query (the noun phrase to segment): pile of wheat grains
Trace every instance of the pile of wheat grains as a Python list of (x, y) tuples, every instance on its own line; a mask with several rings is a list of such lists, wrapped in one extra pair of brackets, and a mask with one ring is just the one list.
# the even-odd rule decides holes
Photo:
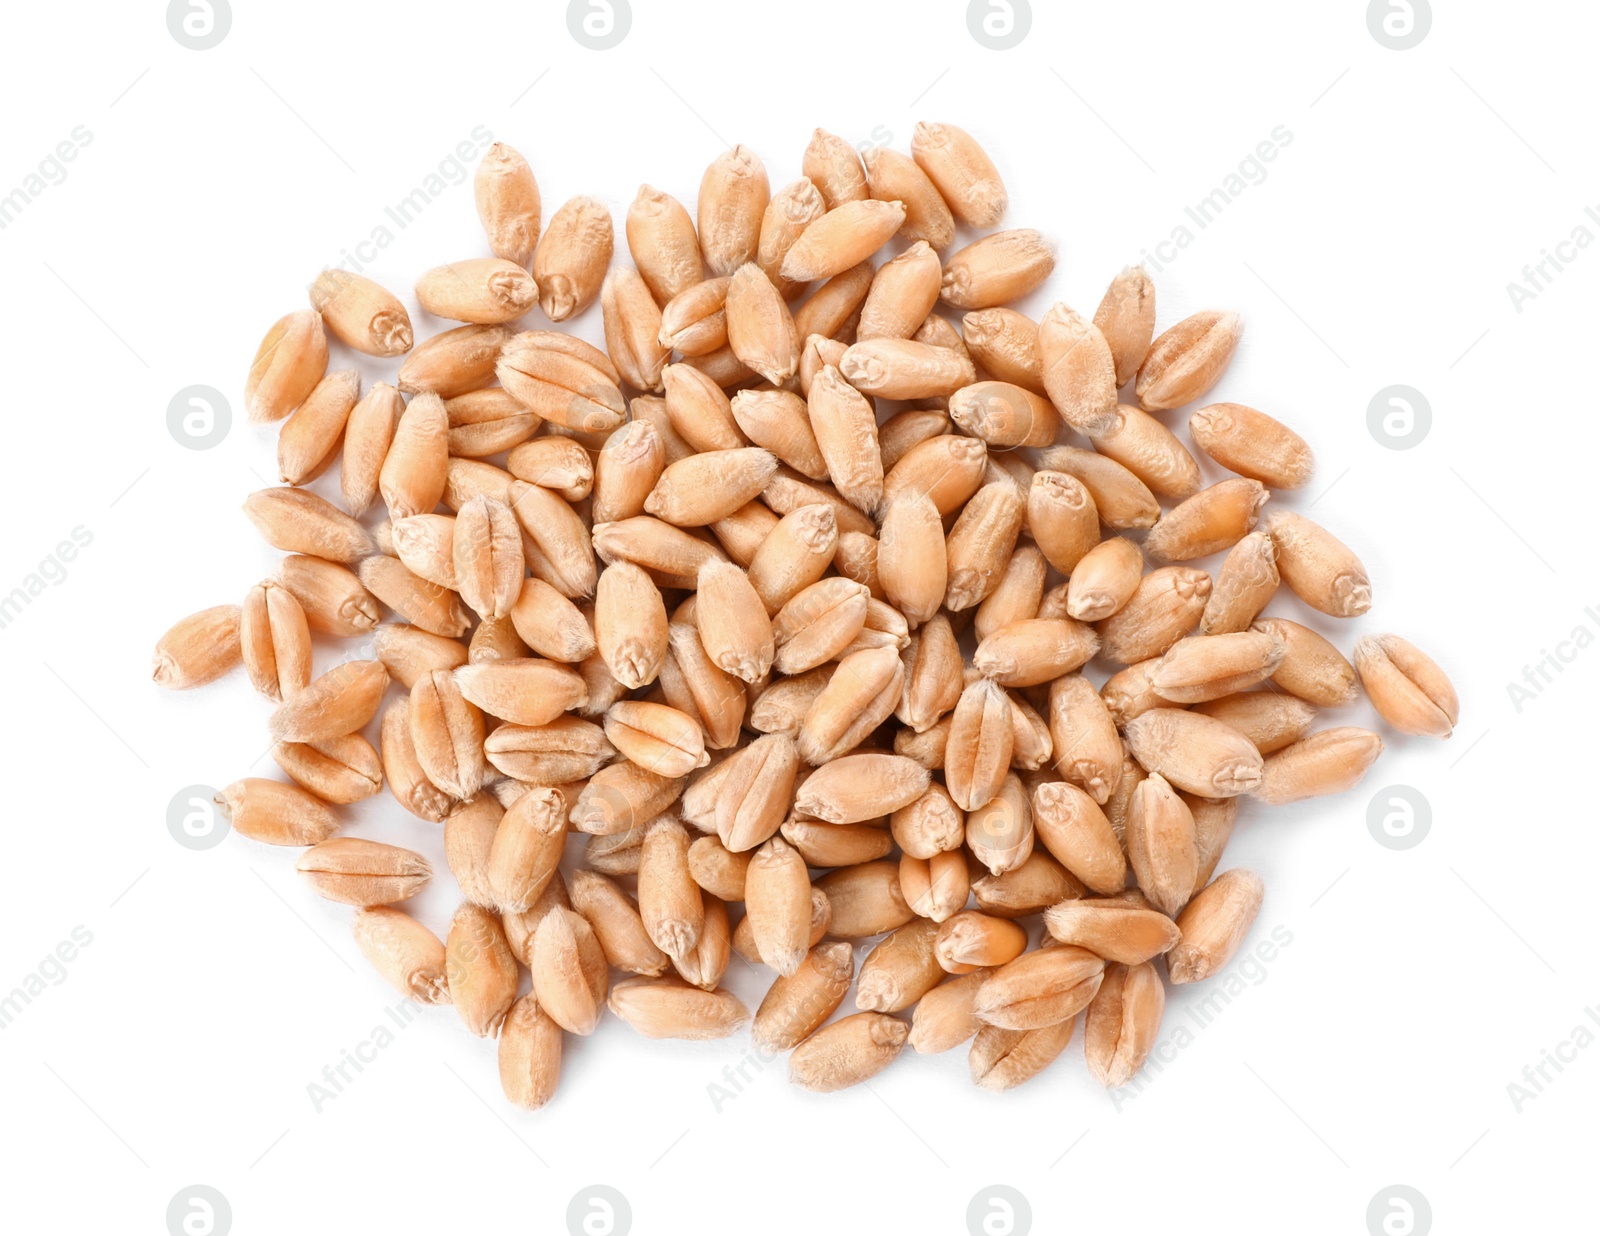
[[(1091, 317), (1058, 303), (1037, 323), (1005, 306), (1042, 286), (1056, 263), (1053, 243), (1033, 229), (999, 230), (1008, 194), (989, 154), (955, 125), (919, 124), (908, 156), (815, 132), (797, 180), (773, 195), (760, 159), (736, 146), (705, 170), (696, 212), (646, 185), (626, 212), (628, 263), (613, 264), (613, 219), (595, 197), (572, 198), (542, 228), (539, 188), (524, 156), (498, 143), (476, 171), (475, 196), (491, 253), (428, 270), (414, 289), (426, 312), (464, 324), (416, 344), (402, 301), (367, 277), (330, 269), (264, 339), (246, 384), (252, 420), (278, 423), (282, 487), (253, 494), (244, 512), (286, 559), (242, 601), (184, 618), (158, 642), (154, 680), (178, 690), (210, 682), (239, 664), (276, 707), (268, 726), (285, 780), (244, 778), (218, 795), (235, 831), (260, 842), (305, 848), (297, 866), (315, 894), (354, 906), (356, 941), (383, 978), (417, 1002), (452, 1005), (473, 1035), (496, 1038), (506, 1098), (535, 1109), (556, 1089), (563, 1034), (591, 1034), (606, 1008), (647, 1037), (707, 1039), (751, 1029), (761, 1051), (790, 1051), (791, 1080), (816, 1091), (860, 1083), (900, 1054), (969, 1047), (972, 1080), (996, 1091), (1028, 1081), (1061, 1054), (1082, 1011), (1088, 1069), (1107, 1087), (1127, 1083), (1157, 1040), (1168, 984), (1205, 981), (1240, 948), (1264, 896), (1254, 872), (1216, 869), (1244, 799), (1270, 806), (1350, 789), (1383, 748), (1367, 728), (1314, 728), (1318, 711), (1365, 696), (1393, 730), (1447, 737), (1458, 717), (1455, 692), (1435, 662), (1397, 635), (1360, 638), (1351, 659), (1307, 624), (1261, 614), (1274, 599), (1345, 620), (1369, 610), (1369, 577), (1351, 549), (1301, 514), (1262, 507), (1313, 474), (1307, 443), (1274, 417), (1237, 403), (1202, 406), (1186, 418), (1193, 447), (1233, 475), (1210, 486), (1167, 415), (1201, 400), (1231, 362), (1242, 326), (1233, 312), (1199, 312), (1156, 334), (1156, 293), (1138, 266), (1118, 274)], [(341, 810), (385, 786), (401, 807), (442, 832), (461, 903), (444, 941), (400, 907), (433, 876), (419, 853), (341, 834)], [(402, 360), (396, 386), (329, 368), (328, 335), (356, 352)], [(510, 324), (535, 313), (560, 324), (600, 300), (606, 346)], [(772, 979), (755, 1014), (719, 984), (734, 954)], [(312, 633), (371, 643), (376, 655), (314, 673)], [(344, 509), (302, 488), (337, 463)], [(580, 861), (560, 870), (572, 831), (588, 836)], [(951, 253), (958, 225), (988, 234)], [(1185, 564), (1225, 552), (1214, 575)], [(830, 1021), (854, 982), (856, 1011)]]

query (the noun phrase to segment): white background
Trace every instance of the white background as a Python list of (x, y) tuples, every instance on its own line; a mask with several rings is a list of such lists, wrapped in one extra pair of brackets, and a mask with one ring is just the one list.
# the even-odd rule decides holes
[[(187, 51), (168, 34), (161, 2), (9, 7), (0, 193), (11, 192), (80, 124), (93, 140), (0, 234), (10, 524), (0, 546), (0, 593), (22, 585), (78, 526), (93, 540), (0, 634), (8, 706), (0, 993), (20, 984), (80, 925), (94, 940), (0, 1035), (8, 1229), (163, 1233), (169, 1199), (198, 1182), (227, 1196), (236, 1232), (565, 1232), (568, 1199), (594, 1182), (626, 1194), (636, 1232), (967, 1231), (968, 1201), (993, 1184), (1021, 1190), (1039, 1233), (1078, 1229), (1366, 1233), (1368, 1202), (1391, 1184), (1420, 1190), (1441, 1233), (1547, 1229), (1586, 1202), (1600, 1051), (1581, 1050), (1518, 1112), (1506, 1089), (1600, 1004), (1587, 902), (1598, 853), (1590, 795), (1596, 653), (1585, 651), (1519, 712), (1506, 687), (1579, 625), (1600, 632), (1593, 546), (1593, 309), (1600, 254), (1584, 253), (1518, 313), (1505, 288), (1600, 203), (1592, 124), (1593, 5), (1449, 4), (1414, 50), (1388, 51), (1369, 34), (1363, 3), (1042, 5), (1020, 47), (995, 53), (973, 40), (958, 0), (913, 5), (817, 0), (794, 6), (635, 0), (631, 34), (614, 51), (586, 51), (569, 36), (562, 3), (244, 3), (216, 49)], [(396, 239), (366, 271), (406, 296), (422, 337), (445, 325), (417, 312), (409, 285), (427, 266), (484, 252), (468, 184), (453, 183), (403, 232), (384, 216), (480, 126), (528, 154), (550, 213), (575, 192), (601, 195), (619, 219), (641, 180), (692, 203), (703, 167), (730, 141), (759, 151), (776, 189), (794, 178), (813, 126), (906, 149), (917, 119), (953, 120), (987, 143), (1012, 189), (1008, 225), (1039, 227), (1060, 240), (1060, 267), (1028, 312), (1062, 299), (1089, 312), (1113, 273), (1161, 240), (1278, 125), (1293, 142), (1156, 280), (1161, 327), (1208, 305), (1239, 310), (1247, 333), (1216, 398), (1253, 403), (1297, 427), (1317, 449), (1320, 475), (1294, 502), (1358, 549), (1374, 577), (1374, 611), (1336, 636), (1394, 629), (1430, 649), (1459, 685), (1462, 724), (1447, 744), (1399, 737), (1355, 792), (1273, 813), (1248, 805), (1224, 863), (1261, 870), (1269, 893), (1250, 946), (1282, 926), (1293, 939), (1250, 987), (1120, 1108), (1086, 1076), (1079, 1037), (1045, 1076), (999, 1097), (969, 1085), (964, 1052), (902, 1059), (865, 1089), (824, 1097), (792, 1089), (777, 1061), (718, 1111), (707, 1092), (748, 1045), (648, 1043), (615, 1019), (568, 1047), (559, 1097), (540, 1114), (514, 1114), (499, 1096), (493, 1046), (464, 1035), (451, 1009), (426, 1010), (338, 1099), (315, 1112), (306, 1085), (369, 1035), (396, 999), (357, 954), (346, 908), (317, 900), (292, 872), (295, 855), (234, 838), (204, 853), (180, 848), (166, 830), (167, 803), (181, 787), (277, 773), (264, 755), (266, 706), (239, 675), (190, 695), (164, 695), (147, 681), (150, 645), (180, 615), (241, 597), (277, 560), (238, 511), (244, 496), (276, 478), (273, 433), (242, 423), (242, 383), (257, 341), (318, 272), (388, 221)], [(168, 434), (167, 402), (192, 383), (218, 387), (234, 405), (233, 430), (217, 448), (195, 453)], [(1430, 436), (1411, 451), (1386, 450), (1367, 430), (1368, 400), (1394, 382), (1423, 391), (1434, 411)], [(1368, 800), (1392, 783), (1416, 787), (1432, 805), (1433, 830), (1414, 850), (1386, 850), (1367, 831)], [(350, 814), (351, 831), (416, 846), (444, 870), (437, 828), (403, 815), (386, 794)], [(441, 931), (453, 906), (447, 874), (419, 909)], [(728, 983), (753, 1006), (765, 981), (736, 963)], [(1205, 993), (1190, 989), (1169, 1004), (1168, 1040)], [(1363, 704), (1335, 723), (1371, 724)], [(598, 341), (598, 310), (576, 328)]]

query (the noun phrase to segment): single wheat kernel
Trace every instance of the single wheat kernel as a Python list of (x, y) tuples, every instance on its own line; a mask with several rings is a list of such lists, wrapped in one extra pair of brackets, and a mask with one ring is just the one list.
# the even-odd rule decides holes
[(950, 1050), (971, 1038), (984, 1027), (973, 1011), (977, 991), (992, 971), (981, 969), (946, 979), (926, 994), (918, 1003), (913, 1013), (909, 1043), (919, 1054), (936, 1054)]
[(802, 172), (813, 183), (830, 210), (847, 201), (863, 200), (868, 197), (867, 178), (856, 150), (849, 142), (819, 127), (814, 132), (802, 156)]
[(862, 512), (872, 513), (884, 499), (884, 474), (872, 401), (846, 382), (839, 369), (827, 365), (813, 380), (807, 402), (810, 423), (829, 476), (843, 497)]
[(274, 760), (292, 780), (328, 803), (344, 805), (370, 798), (382, 788), (383, 774), (380, 756), (370, 743), (359, 734), (351, 734), (314, 743), (277, 743), (271, 748)]
[(325, 269), (312, 284), (309, 293), (312, 306), (320, 315), (326, 330), (341, 342), (365, 354), (386, 358), (404, 355), (413, 346), (414, 338), (408, 313), (397, 297), (372, 280), (344, 269)]
[(1285, 619), (1258, 619), (1250, 629), (1281, 641), (1285, 653), (1272, 674), (1272, 682), (1282, 690), (1319, 707), (1337, 707), (1351, 702), (1357, 694), (1357, 671), (1332, 643), (1310, 628)]
[(795, 1048), (790, 1058), (789, 1077), (791, 1082), (814, 1092), (827, 1093), (865, 1082), (888, 1066), (904, 1047), (909, 1031), (908, 1023), (883, 1013), (861, 1012), (844, 1018), (817, 1031)]
[(565, 203), (552, 217), (534, 255), (532, 269), (541, 308), (552, 322), (561, 322), (585, 310), (599, 294), (614, 246), (613, 221), (605, 204), (594, 197), (578, 196)]
[(694, 949), (683, 957), (670, 959), (673, 967), (682, 980), (707, 992), (715, 991), (725, 974), (732, 957), (732, 935), (725, 904), (713, 895), (702, 895), (703, 921), (701, 933)]
[(800, 340), (794, 318), (780, 292), (753, 261), (735, 270), (728, 291), (725, 312), (728, 323), (728, 345), (739, 360), (775, 386), (787, 383), (800, 365)]
[(1013, 309), (993, 308), (966, 313), (962, 320), (962, 339), (975, 363), (995, 379), (1021, 386), (1037, 395), (1046, 394), (1038, 345), (1038, 323)]
[(919, 918), (892, 932), (873, 948), (862, 962), (857, 978), (856, 1007), (861, 1010), (895, 1013), (908, 1009), (940, 982), (944, 975), (935, 946), (943, 930), (938, 923)]
[(223, 605), (209, 608), (180, 620), (158, 640), (153, 659), (152, 680), (164, 688), (180, 690), (206, 685), (227, 673), (242, 660), (241, 636), (242, 608), (236, 605)]
[(1252, 531), (1269, 494), (1258, 481), (1237, 478), (1224, 481), (1196, 493), (1165, 514), (1149, 532), (1144, 543), (1144, 552), (1155, 562), (1189, 561), (1229, 549)]
[(259, 423), (279, 421), (288, 416), (309, 396), (326, 371), (328, 352), (323, 320), (313, 308), (286, 315), (273, 325), (260, 344), (246, 382), (245, 398), (250, 420)]
[(1278, 805), (1346, 791), (1359, 782), (1384, 748), (1383, 740), (1373, 732), (1355, 727), (1338, 727), (1310, 735), (1267, 757), (1258, 784), (1250, 792), (1263, 802)]
[(361, 908), (355, 916), (354, 933), (358, 946), (380, 975), (401, 994), (424, 1004), (450, 1004), (451, 998), (447, 975), (445, 945), (428, 928), (403, 912), (384, 905)]
[[(619, 373), (629, 385), (644, 391), (662, 390), (662, 371), (670, 352), (658, 342), (662, 324), (661, 312), (642, 276), (632, 267), (616, 267), (607, 274), (601, 292), (603, 323), (607, 350)], [(615, 426), (605, 425), (594, 432), (605, 432)]]
[(1268, 532), (1258, 529), (1245, 536), (1232, 547), (1218, 571), (1199, 626), (1200, 634), (1213, 635), (1246, 630), (1276, 593), (1280, 581), (1276, 547)]
[(968, 132), (952, 124), (918, 122), (913, 132), (912, 153), (917, 165), (928, 175), (957, 218), (970, 227), (983, 229), (992, 228), (1004, 214), (1008, 204), (1006, 188), (991, 158)]
[(280, 478), (289, 485), (302, 485), (321, 475), (335, 461), (348, 419), (359, 397), (360, 376), (357, 370), (341, 370), (326, 375), (280, 428), (278, 450)]
[(467, 1030), (478, 1037), (495, 1037), (515, 1001), (520, 973), (518, 963), (510, 948), (499, 914), (469, 902), (457, 909), (446, 939), (446, 977), (452, 1002)]
[(1043, 386), (1064, 421), (1071, 427), (1097, 440), (1114, 430), (1117, 414), (1117, 388), (1115, 368), (1109, 345), (1097, 326), (1066, 305), (1057, 303), (1040, 322), (1037, 341)]
[(339, 819), (328, 805), (305, 789), (262, 778), (245, 778), (226, 787), (215, 796), (214, 802), (234, 830), (251, 839), (274, 845), (314, 846), (329, 839), (340, 827)]
[(906, 211), (903, 203), (865, 199), (842, 203), (809, 225), (786, 254), (781, 267), (782, 277), (795, 282), (806, 282), (834, 277), (864, 262), (893, 237), (905, 221)]
[(979, 644), (997, 632), (1014, 623), (1039, 618), (1049, 564), (1037, 545), (1019, 544), (996, 587), (979, 605), (973, 618), (972, 631)]
[(1152, 689), (1165, 700), (1183, 704), (1193, 704), (1223, 697), (1255, 685), (1278, 674), (1286, 659), (1286, 641), (1270, 628), (1260, 627), (1248, 632), (1188, 637), (1173, 645), (1149, 674)]
[(876, 200), (888, 202), (900, 201), (905, 207), (905, 218), (898, 235), (908, 243), (926, 242), (935, 252), (948, 248), (954, 239), (955, 221), (950, 208), (930, 177), (913, 159), (902, 153), (881, 146), (868, 150), (863, 157), (869, 194)]
[(1052, 403), (1024, 387), (1001, 381), (982, 381), (961, 389), (950, 397), (948, 417), (968, 433), (983, 440), (992, 448), (1033, 447), (1050, 446), (1060, 430), (1061, 420)]
[(590, 925), (578, 912), (557, 906), (549, 911), (539, 923), (534, 935), (531, 960), (532, 986), (540, 1005), (561, 1028), (573, 1034), (588, 1035), (597, 1027), (609, 984), (608, 962)]
[(940, 292), (946, 302), (960, 309), (978, 310), (1000, 306), (1023, 298), (1043, 284), (1055, 269), (1056, 244), (1034, 229), (1016, 229), (992, 234), (956, 252), (944, 266)]
[(472, 392), (446, 400), (445, 409), (449, 424), (448, 443), (451, 457), (484, 458), (515, 448), (531, 437), (541, 423), (541, 419), (525, 407), (506, 390), (496, 387)]
[(401, 391), (410, 394), (433, 392), (445, 400), (483, 388), (495, 375), (495, 367), (502, 348), (511, 337), (511, 330), (503, 325), (467, 325), (443, 332), (418, 345), (407, 357), (399, 372), (397, 384)]
[(1027, 947), (1028, 935), (1023, 928), (1006, 918), (990, 916), (979, 911), (962, 911), (937, 926), (933, 952), (938, 966), (947, 973), (964, 974), (979, 969), (1001, 966), (1021, 955)]
[(1133, 755), (1151, 774), (1159, 773), (1177, 787), (1205, 797), (1225, 798), (1253, 791), (1263, 782), (1262, 756), (1248, 738), (1224, 723), (1204, 715), (1171, 708), (1155, 708), (1125, 723), (1123, 731)]
[(1058, 1023), (1029, 1030), (1013, 1030), (988, 1025), (979, 1030), (969, 1052), (969, 1071), (975, 1086), (993, 1092), (1009, 1090), (1033, 1078), (1054, 1062), (1069, 1043), (1076, 1024), (1076, 1018), (1068, 1018)]
[(1113, 280), (1094, 315), (1094, 322), (1106, 338), (1114, 359), (1117, 387), (1121, 388), (1134, 378), (1148, 353), (1153, 337), (1156, 311), (1154, 286), (1141, 265), (1126, 268)]
[(418, 280), (415, 289), (419, 304), (428, 312), (442, 318), (481, 325), (498, 325), (520, 318), (529, 311), (539, 298), (535, 280), (520, 263), (498, 258), (461, 260), (440, 266), (424, 273)]
[(1121, 891), (1125, 884), (1127, 868), (1121, 843), (1106, 815), (1088, 793), (1076, 786), (1063, 782), (1043, 782), (1033, 790), (1033, 814), (1036, 833), (1040, 844), (1075, 877), (1096, 892), (1111, 894)]
[(1277, 511), (1266, 520), (1265, 528), (1275, 544), (1278, 569), (1283, 582), (1302, 600), (1319, 611), (1334, 617), (1356, 617), (1370, 609), (1372, 597), (1369, 576), (1356, 554), (1325, 529), (1295, 512)]
[(1007, 774), (994, 798), (982, 808), (967, 813), (965, 838), (968, 849), (976, 860), (993, 875), (998, 876), (1019, 866), (1026, 861), (1033, 851), (1034, 833), (1030, 801), (1019, 776), (1013, 772)]
[(1202, 479), (1197, 461), (1172, 432), (1157, 419), (1138, 408), (1119, 403), (1111, 413), (1108, 424), (1094, 439), (1095, 450), (1131, 471), (1151, 492), (1161, 497), (1180, 500), (1190, 497), (1200, 490)]
[[(1086, 485), (1068, 473), (1040, 471), (1034, 473), (1026, 495), (1028, 531), (1052, 566), (1064, 575), (1070, 576), (1084, 557), (1099, 543), (1099, 516), (1093, 499)], [(1152, 539), (1160, 526), (1159, 522), (1149, 535)]]
[(1053, 906), (1083, 897), (1087, 891), (1084, 885), (1043, 849), (1037, 847), (1021, 865), (999, 875), (985, 875), (971, 884), (971, 891), (978, 909), (991, 916), (1016, 919), (1039, 913)]
[(1097, 624), (1101, 655), (1129, 666), (1162, 654), (1197, 626), (1211, 593), (1211, 579), (1205, 572), (1190, 567), (1162, 567), (1144, 577), (1128, 601), (1113, 615)]
[(1217, 462), (1242, 476), (1256, 480), (1273, 489), (1291, 489), (1303, 486), (1311, 479), (1314, 467), (1313, 455), (1306, 442), (1286, 426), (1267, 415), (1242, 404), (1219, 403), (1199, 409), (1189, 419), (1189, 431), (1196, 445)]
[(626, 239), (635, 264), (656, 302), (664, 306), (677, 296), (700, 283), (704, 274), (698, 239), (693, 220), (683, 205), (670, 195), (648, 185), (641, 185), (628, 210), (625, 221)]
[(725, 1038), (741, 1029), (750, 1019), (750, 1013), (735, 995), (722, 989), (709, 990), (675, 979), (654, 979), (639, 977), (620, 981), (611, 990), (608, 1006), (617, 1016), (647, 1037), (682, 1039), (695, 1041)]
[(988, 678), (979, 678), (965, 688), (953, 714), (945, 767), (946, 785), (957, 806), (964, 811), (974, 811), (988, 805), (1000, 791), (1010, 764), (1014, 741), (1009, 697), (1000, 685)]
[(853, 970), (853, 954), (848, 943), (836, 941), (817, 945), (809, 950), (805, 960), (793, 974), (779, 977), (772, 985), (755, 1014), (751, 1036), (758, 1047), (774, 1053), (792, 1049), (819, 1028), (842, 1003), (851, 981)]
[(594, 462), (589, 453), (580, 443), (571, 438), (551, 436), (516, 445), (508, 454), (506, 466), (513, 476), (522, 481), (552, 490), (571, 503), (581, 502), (591, 494), (594, 481)]
[(1251, 871), (1236, 868), (1224, 873), (1199, 892), (1177, 918), (1180, 939), (1167, 956), (1169, 978), (1175, 984), (1200, 981), (1213, 975), (1232, 959), (1253, 923), (1262, 903), (1264, 890), (1261, 878)]
[(1374, 707), (1383, 719), (1402, 732), (1448, 739), (1458, 719), (1459, 707), (1456, 692), (1448, 677), (1427, 655), (1396, 634), (1364, 637), (1355, 648), (1356, 669)]
[[(444, 846), (446, 862), (464, 897), (470, 902), (498, 912), (500, 908), (490, 883), (489, 864), (494, 840), (506, 810), (493, 795), (484, 794), (454, 808), (444, 821)], [(513, 942), (513, 951), (520, 961), (524, 959)]]
[(1165, 991), (1154, 965), (1146, 964), (1109, 966), (1099, 992), (1088, 1007), (1085, 1024), (1085, 1059), (1091, 1073), (1100, 1084), (1109, 1089), (1126, 1085), (1139, 1071), (1155, 1046), (1165, 1008)]
[(847, 939), (859, 939), (888, 932), (906, 924), (915, 916), (904, 896), (900, 885), (898, 863), (881, 860), (835, 870), (823, 876), (816, 882), (815, 889), (825, 896), (831, 915), (826, 929), (832, 934)]
[(974, 1004), (976, 1015), (988, 1025), (1014, 1030), (1033, 1030), (1070, 1020), (1092, 1000), (1103, 980), (1106, 961), (1072, 944), (1031, 951), (996, 969), (980, 987)]
[(502, 1089), (508, 1101), (522, 1110), (537, 1110), (552, 1098), (559, 1079), (562, 1033), (561, 1027), (540, 1008), (535, 993), (529, 992), (516, 1002), (502, 1024), (498, 1049), (498, 1065)]
[(491, 249), (496, 256), (526, 267), (533, 258), (541, 226), (541, 202), (539, 190), (531, 168), (524, 156), (508, 145), (496, 141), (486, 152), (474, 175), (474, 195), (478, 213)]
[(697, 204), (698, 228), (701, 247), (707, 265), (714, 276), (731, 276), (739, 267), (755, 258), (758, 250), (761, 222), (770, 197), (769, 181), (761, 160), (747, 146), (737, 145), (720, 154), (707, 168), (702, 179)]
[(1069, 577), (1065, 611), (1072, 617), (1084, 623), (1096, 622), (1115, 614), (1133, 596), (1142, 576), (1144, 559), (1140, 548), (1127, 538), (1113, 537), (1102, 541), (1081, 558)]
[[(1193, 815), (1165, 778), (1155, 771), (1135, 789), (1127, 819), (1126, 848), (1139, 888), (1154, 906), (1169, 916), (1176, 915), (1189, 898), (1195, 884), (1199, 860)], [(1118, 956), (1110, 959), (1124, 961), (1130, 958)]]
[(1242, 321), (1237, 313), (1209, 310), (1197, 313), (1171, 327), (1154, 341), (1139, 369), (1135, 389), (1141, 407), (1148, 411), (1176, 408), (1200, 398), (1216, 383), (1232, 358), (1242, 331)]
[(273, 488), (252, 493), (242, 508), (270, 545), (292, 554), (302, 554), (340, 563), (353, 563), (375, 552), (376, 546), (371, 534), (366, 528), (322, 498), (308, 491), (291, 488)]
[(274, 740), (282, 742), (313, 742), (342, 736), (359, 730), (375, 715), (389, 682), (388, 672), (379, 661), (356, 659), (332, 668), (282, 703), (269, 719), (268, 728)]
[(407, 700), (398, 700), (386, 710), (381, 722), (380, 745), (384, 779), (392, 795), (399, 804), (418, 818), (438, 823), (445, 819), (454, 804), (449, 796), (429, 781), (418, 760), (411, 741)]

